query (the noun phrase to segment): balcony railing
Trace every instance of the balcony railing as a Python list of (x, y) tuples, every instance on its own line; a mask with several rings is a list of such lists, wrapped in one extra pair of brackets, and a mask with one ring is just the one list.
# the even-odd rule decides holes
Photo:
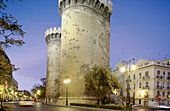
[(131, 82), (131, 79), (130, 78), (125, 81), (127, 82)]
[(161, 75), (157, 75), (156, 78), (161, 79), (162, 79), (162, 76)]
[(126, 90), (129, 89), (127, 90), (131, 90), (131, 88), (126, 88)]
[(162, 78), (165, 79), (165, 75), (163, 75)]
[(162, 89), (162, 86), (156, 86), (156, 89)]
[(167, 87), (167, 90), (170, 90), (170, 87)]
[(144, 76), (143, 79), (150, 79), (150, 76)]
[(143, 86), (143, 89), (149, 89), (149, 86)]

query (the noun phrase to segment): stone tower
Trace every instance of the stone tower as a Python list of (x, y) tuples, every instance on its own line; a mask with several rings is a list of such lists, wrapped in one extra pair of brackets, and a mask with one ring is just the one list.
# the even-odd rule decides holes
[(59, 28), (53, 27), (55, 28), (52, 28), (48, 29), (45, 33), (45, 38), (47, 45), (47, 68), (46, 91), (47, 97), (46, 95), (46, 100), (48, 103), (57, 102), (57, 98), (59, 97), (59, 90), (60, 92), (59, 88), (60, 69), (60, 63), (61, 47), (61, 29)]
[(73, 103), (75, 102), (82, 103), (97, 102), (95, 101), (90, 101), (94, 99), (95, 98), (87, 97), (84, 94), (84, 76), (85, 72), (90, 70), (91, 67), (96, 64), (97, 65), (101, 65), (110, 66), (110, 17), (112, 13), (112, 11), (113, 3), (109, 0), (59, 0), (59, 9), (62, 20), (62, 26), (61, 49), (61, 77), (60, 79), (61, 91), (59, 99), (57, 103), (60, 104), (65, 104), (65, 96), (66, 92), (65, 88), (66, 86), (67, 85), (63, 84), (64, 79), (69, 78), (71, 81), (68, 87), (69, 91), (68, 92), (69, 99), (69, 103)]

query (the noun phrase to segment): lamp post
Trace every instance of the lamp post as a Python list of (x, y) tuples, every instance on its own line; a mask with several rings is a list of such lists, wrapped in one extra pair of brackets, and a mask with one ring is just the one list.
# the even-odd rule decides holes
[(132, 61), (133, 63), (131, 66), (131, 70), (135, 70), (136, 69), (136, 65), (134, 63), (134, 58), (128, 61), (122, 61), (123, 65), (124, 64), (120, 69), (121, 72), (125, 73), (125, 71), (128, 75), (127, 76), (127, 81), (126, 79), (127, 85), (127, 90), (126, 88), (127, 92), (127, 96), (126, 105), (126, 110), (129, 111), (130, 98), (129, 85), (129, 79), (130, 65)]
[(68, 84), (70, 83), (70, 79), (65, 79), (64, 82), (65, 85), (66, 83), (66, 106), (68, 106)]

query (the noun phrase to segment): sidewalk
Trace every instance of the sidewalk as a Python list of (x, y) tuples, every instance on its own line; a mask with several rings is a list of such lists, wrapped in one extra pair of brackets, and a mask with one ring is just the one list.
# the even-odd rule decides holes
[(126, 111), (124, 110), (116, 110), (110, 109), (96, 108), (91, 107), (77, 106), (68, 106), (55, 104), (46, 103), (42, 103), (48, 105), (53, 105), (61, 107), (70, 107), (75, 108), (86, 109), (100, 111)]

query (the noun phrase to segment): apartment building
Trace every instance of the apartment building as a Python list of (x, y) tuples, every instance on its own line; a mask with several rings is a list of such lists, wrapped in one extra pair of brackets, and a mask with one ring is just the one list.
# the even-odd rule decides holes
[(158, 60), (154, 61), (147, 60), (143, 59), (140, 59), (136, 64), (136, 70), (131, 71), (130, 69), (128, 72), (123, 73), (119, 71), (119, 70), (123, 64), (121, 63), (117, 63), (116, 66), (116, 70), (112, 72), (117, 76), (119, 76), (120, 80), (122, 84), (122, 88), (119, 93), (119, 94), (124, 96), (127, 97), (127, 79), (129, 82), (129, 90), (131, 99), (131, 103), (140, 104), (144, 106), (146, 106), (150, 103), (149, 102), (155, 101), (159, 101), (165, 104), (170, 104), (170, 59), (167, 59), (163, 61)]
[(16, 94), (18, 91), (18, 82), (13, 78), (12, 73), (12, 67), (11, 62), (8, 56), (1, 46), (0, 47), (0, 100), (12, 100), (16, 98)]

